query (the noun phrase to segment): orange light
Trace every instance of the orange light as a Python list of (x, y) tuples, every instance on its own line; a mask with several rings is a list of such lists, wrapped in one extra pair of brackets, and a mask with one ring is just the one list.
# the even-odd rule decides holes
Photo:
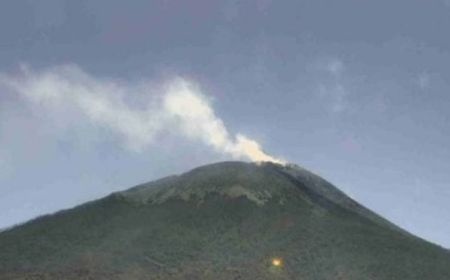
[(282, 260), (279, 258), (273, 258), (272, 261), (272, 265), (278, 267), (282, 265)]

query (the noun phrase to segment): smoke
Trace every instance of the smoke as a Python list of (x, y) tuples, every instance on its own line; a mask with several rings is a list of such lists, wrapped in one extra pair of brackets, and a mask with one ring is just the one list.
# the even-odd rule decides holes
[[(284, 163), (283, 160), (273, 157), (265, 153), (258, 142), (242, 134), (233, 135), (229, 132), (221, 119), (217, 117), (208, 98), (203, 94), (198, 86), (186, 79), (176, 78), (160, 86), (142, 83), (138, 84), (128, 83), (121, 83), (117, 81), (92, 77), (75, 65), (64, 65), (41, 71), (34, 71), (26, 67), (22, 67), (20, 72), (14, 75), (0, 74), (0, 84), (19, 94), (34, 104), (39, 104), (49, 110), (55, 110), (62, 114), (65, 108), (73, 108), (94, 124), (110, 130), (120, 137), (127, 147), (135, 151), (142, 151), (147, 147), (155, 142), (156, 136), (161, 133), (167, 131), (178, 134), (190, 140), (200, 142), (212, 148), (217, 152), (228, 155), (235, 159), (247, 159), (258, 162), (265, 161)], [(129, 102), (130, 96), (146, 96), (145, 102), (138, 102), (134, 105)]]

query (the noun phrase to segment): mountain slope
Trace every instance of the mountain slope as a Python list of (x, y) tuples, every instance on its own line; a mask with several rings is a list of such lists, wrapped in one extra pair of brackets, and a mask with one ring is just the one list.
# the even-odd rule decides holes
[[(382, 279), (450, 279), (450, 252), (409, 234), (355, 202), (323, 179), (297, 166), (282, 166), (268, 163), (259, 165), (239, 162), (225, 162), (201, 167), (181, 175), (169, 177), (133, 188), (78, 207), (34, 220), (0, 234), (0, 279)], [(281, 265), (275, 266), (272, 262), (274, 258), (281, 259)]]

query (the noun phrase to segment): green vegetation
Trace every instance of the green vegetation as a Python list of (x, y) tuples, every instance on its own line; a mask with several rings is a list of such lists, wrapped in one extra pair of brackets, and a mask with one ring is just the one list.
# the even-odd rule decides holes
[[(295, 166), (284, 167), (272, 164), (259, 165), (236, 162), (226, 162), (198, 168), (179, 176), (174, 176), (136, 187), (72, 209), (36, 219), (16, 228), (0, 233), (0, 279), (239, 279), (425, 279), (450, 280), (450, 253), (446, 250), (408, 234), (355, 202), (318, 176)], [(273, 258), (280, 258), (283, 262), (278, 266), (273, 266)]]

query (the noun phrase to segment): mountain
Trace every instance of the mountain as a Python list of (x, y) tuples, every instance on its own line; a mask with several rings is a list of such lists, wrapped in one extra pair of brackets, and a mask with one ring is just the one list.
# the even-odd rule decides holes
[(295, 165), (284, 166), (270, 163), (223, 162), (197, 168), (181, 175), (169, 177), (135, 187), (77, 207), (39, 218), (0, 233), (0, 279), (129, 279), (133, 280), (156, 279), (349, 279), (367, 279), (450, 280), (450, 252), (410, 234), (357, 203), (324, 179)]

